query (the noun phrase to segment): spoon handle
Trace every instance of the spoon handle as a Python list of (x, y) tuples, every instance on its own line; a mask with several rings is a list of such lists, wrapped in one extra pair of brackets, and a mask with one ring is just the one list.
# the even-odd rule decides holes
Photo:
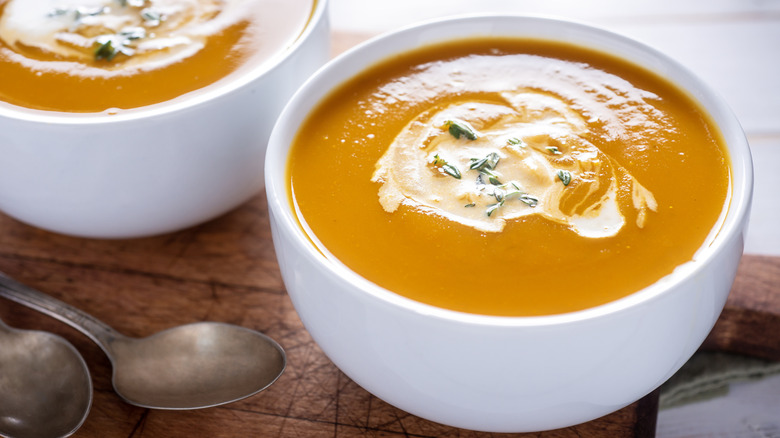
[(107, 353), (109, 346), (115, 339), (124, 337), (109, 326), (90, 315), (61, 301), (18, 282), (0, 271), (0, 296), (46, 314), (70, 325), (90, 338)]

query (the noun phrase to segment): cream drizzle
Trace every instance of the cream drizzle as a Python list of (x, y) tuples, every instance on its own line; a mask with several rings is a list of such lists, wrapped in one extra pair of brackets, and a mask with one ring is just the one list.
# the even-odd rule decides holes
[[(19, 53), (13, 59), (39, 68), (42, 64), (24, 60), (28, 57), (35, 60), (37, 52), (51, 61), (46, 64), (46, 69), (84, 75), (103, 75), (93, 69), (82, 67), (74, 67), (74, 63), (87, 63), (95, 59), (96, 48), (109, 39), (124, 56), (117, 57), (114, 62), (101, 64), (101, 70), (145, 70), (159, 68), (189, 57), (204, 47), (207, 38), (246, 19), (258, 5), (256, 1), (238, 0), (9, 0), (0, 19), (0, 40)], [(143, 37), (127, 37), (132, 32)]]
[[(404, 128), (377, 163), (372, 181), (381, 183), (378, 200), (386, 211), (393, 212), (402, 204), (432, 212), (484, 232), (501, 232), (508, 221), (528, 215), (538, 215), (566, 226), (583, 237), (598, 238), (613, 236), (626, 224), (625, 213), (621, 210), (620, 199), (630, 199), (630, 205), (637, 213), (636, 226), (644, 227), (649, 211), (657, 211), (656, 199), (630, 172), (587, 140), (588, 127), (585, 119), (570, 104), (551, 93), (523, 88), (501, 93), (503, 104), (467, 101), (421, 113)], [(476, 170), (470, 169), (471, 162), (495, 153), (500, 159), (493, 172), (501, 185), (492, 184)], [(477, 139), (455, 138), (448, 130), (448, 121), (463, 120), (476, 128), (479, 134)], [(437, 159), (456, 167), (460, 173), (460, 179), (441, 171)], [(566, 186), (558, 174), (561, 170), (569, 173), (571, 180)]]

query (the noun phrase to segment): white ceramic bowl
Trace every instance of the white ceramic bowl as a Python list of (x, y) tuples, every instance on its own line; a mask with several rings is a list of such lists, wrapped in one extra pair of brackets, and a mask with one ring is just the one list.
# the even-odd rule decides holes
[(102, 238), (122, 238), (143, 236), (178, 230), (213, 218), (239, 205), (261, 190), (264, 183), (263, 164), (268, 137), (279, 113), (298, 87), (329, 58), (329, 29), (326, 0), (319, 0), (309, 24), (297, 41), (287, 51), (226, 83), (211, 86), (189, 98), (117, 115), (66, 115), (50, 112), (0, 108), (0, 210), (26, 223), (64, 234)]
[[(376, 38), (328, 63), (301, 88), (283, 112), (272, 134), (266, 161), (266, 184), (274, 241), (286, 287), (305, 326), (330, 359), (354, 381), (383, 400), (420, 417), (462, 428), (500, 432), (540, 431), (568, 426), (598, 418), (642, 398), (674, 374), (698, 348), (722, 311), (741, 256), (752, 191), (752, 164), (748, 146), (738, 121), (723, 102), (689, 71), (659, 52), (621, 36), (580, 24), (544, 18), (500, 16), (473, 16), (427, 23)], [(544, 317), (492, 317), (448, 311), (404, 298), (369, 282), (339, 263), (330, 262), (313, 247), (300, 227), (289, 201), (285, 170), (290, 145), (301, 121), (327, 92), (370, 65), (398, 53), (434, 42), (471, 35), (529, 36), (572, 42), (616, 54), (669, 78), (688, 91), (704, 106), (721, 129), (733, 162), (732, 200), (725, 220), (713, 244), (701, 250), (696, 259), (651, 286), (622, 299), (584, 311)]]

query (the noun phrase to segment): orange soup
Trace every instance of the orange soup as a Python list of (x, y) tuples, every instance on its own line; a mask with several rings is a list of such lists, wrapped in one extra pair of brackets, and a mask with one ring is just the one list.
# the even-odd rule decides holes
[(336, 258), (362, 276), (395, 293), (439, 307), (477, 314), (520, 316), (557, 314), (585, 309), (619, 299), (655, 282), (695, 256), (718, 225), (730, 194), (730, 163), (719, 132), (705, 112), (684, 92), (662, 77), (612, 56), (572, 45), (534, 40), (482, 38), (430, 46), (378, 64), (334, 91), (310, 114), (296, 136), (288, 164), (290, 199), (303, 227), (325, 255)]
[(313, 11), (314, 0), (0, 0), (0, 102), (32, 109), (79, 113), (88, 112), (116, 112), (168, 101), (216, 82), (232, 73), (272, 58), (289, 47), (303, 31)]

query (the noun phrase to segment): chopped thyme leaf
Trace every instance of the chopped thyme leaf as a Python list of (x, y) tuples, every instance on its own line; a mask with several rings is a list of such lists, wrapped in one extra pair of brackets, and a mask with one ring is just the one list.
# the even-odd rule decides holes
[(96, 61), (97, 60), (103, 59), (111, 62), (119, 52), (114, 46), (112, 39), (107, 38), (100, 41), (101, 40), (96, 41), (95, 45), (98, 45), (94, 52)]
[(481, 175), (486, 175), (492, 185), (502, 185), (498, 177), (499, 175), (493, 172), (501, 157), (496, 152), (492, 152), (485, 157), (481, 159), (472, 158), (469, 168), (472, 170), (476, 170), (480, 172), (480, 175), (478, 180), (478, 184), (485, 182), (481, 179)]
[(123, 37), (129, 40), (141, 39), (146, 36), (146, 29), (142, 27), (125, 27), (119, 32), (119, 36)]
[(497, 153), (493, 152), (494, 153), (489, 154), (487, 158), (488, 158), (488, 164), (490, 169), (495, 169), (500, 159), (499, 155)]
[(536, 207), (538, 204), (538, 198), (535, 197), (527, 194), (521, 194), (519, 198), (520, 200), (531, 207)]
[(487, 216), (489, 217), (497, 210), (502, 206), (504, 205), (504, 201), (502, 200), (494, 204), (489, 205), (486, 211)]
[(510, 183), (505, 184), (500, 187), (505, 193), (505, 197), (508, 198), (514, 196), (519, 196), (525, 194), (520, 188), (520, 186), (514, 181), (510, 181)]
[(468, 140), (476, 140), (478, 137), (476, 130), (467, 122), (455, 119), (451, 120), (448, 120), (444, 123), (447, 127), (450, 134), (457, 139), (460, 139), (461, 135), (465, 136)]
[(473, 202), (470, 203), (463, 206), (467, 208), (474, 207), (477, 205)]
[(106, 12), (107, 8), (103, 7), (85, 8), (87, 7), (79, 7), (75, 9), (75, 20), (78, 21), (83, 17), (100, 15)]
[(129, 43), (129, 38), (113, 35), (100, 35), (95, 40), (94, 44), (96, 47), (94, 54), (96, 60), (101, 60), (111, 61), (120, 53), (126, 56), (131, 56), (136, 52), (125, 44)]
[(546, 147), (547, 150), (554, 155), (559, 155), (563, 153), (555, 146), (549, 146), (551, 147)]
[(469, 167), (470, 169), (474, 170), (478, 170), (482, 167), (484, 166), (487, 161), (487, 158), (478, 159), (474, 158), (471, 158), (471, 163)]
[(557, 176), (565, 186), (568, 186), (572, 179), (572, 176), (570, 172), (566, 170), (558, 170), (556, 173)]
[(500, 202), (504, 200), (506, 196), (506, 192), (500, 188), (499, 187), (495, 187), (493, 191), (493, 195), (496, 199), (496, 201)]
[(440, 168), (443, 172), (457, 179), (461, 179), (461, 174), (458, 168), (448, 163), (445, 159), (441, 158), (438, 154), (435, 154), (434, 157), (433, 165)]
[(494, 188), (493, 194), (499, 202), (503, 202), (511, 198), (517, 197), (522, 202), (532, 207), (536, 207), (538, 204), (538, 198), (537, 198), (522, 191), (518, 183), (514, 181), (510, 181), (509, 183)]
[(141, 11), (141, 17), (145, 20), (146, 24), (153, 27), (159, 25), (163, 18), (160, 13), (155, 10), (151, 8), (146, 8)]
[(491, 170), (490, 170), (486, 168), (480, 171), (480, 175), (485, 175), (488, 177), (488, 181), (492, 184), (498, 186), (502, 185), (502, 184), (498, 178), (498, 175)]
[(62, 7), (58, 7), (49, 11), (47, 14), (48, 17), (55, 17), (64, 15), (71, 11), (70, 10), (70, 9)]
[(469, 168), (473, 170), (484, 171), (485, 169), (490, 170), (494, 170), (500, 160), (500, 156), (494, 152), (492, 152), (485, 157), (481, 159), (473, 159), (472, 157), (472, 162)]
[(444, 172), (457, 179), (461, 179), (461, 174), (459, 170), (454, 166), (450, 164), (443, 164), (441, 167)]
[(525, 147), (527, 146), (525, 142), (522, 140), (518, 138), (514, 137), (507, 139), (507, 143), (511, 145), (516, 145), (521, 147)]

